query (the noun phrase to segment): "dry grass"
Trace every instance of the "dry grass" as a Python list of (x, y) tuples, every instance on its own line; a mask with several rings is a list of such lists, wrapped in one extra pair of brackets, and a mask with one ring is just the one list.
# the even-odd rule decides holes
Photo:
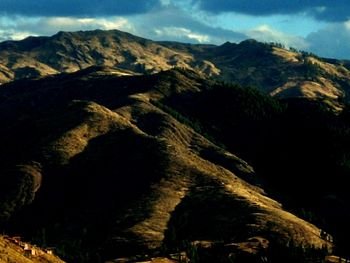
[(0, 63), (0, 84), (1, 84), (11, 81), (13, 78), (14, 80), (14, 73), (9, 69)]
[(51, 255), (38, 248), (34, 249), (37, 251), (38, 255), (36, 256), (25, 256), (24, 253), (24, 249), (20, 246), (13, 242), (2, 236), (0, 236), (0, 263), (6, 263), (10, 262), (19, 263), (61, 263), (65, 262), (61, 260), (57, 257), (53, 255)]
[[(42, 165), (52, 162), (62, 166), (69, 166), (73, 158), (86, 152), (92, 142), (101, 137), (118, 136), (120, 131), (129, 131), (133, 134), (125, 139), (148, 138), (152, 142), (163, 146), (161, 153), (163, 160), (168, 160), (163, 166), (159, 166), (162, 171), (162, 178), (152, 182), (151, 189), (136, 200), (121, 214), (114, 226), (116, 230), (111, 233), (110, 240), (128, 244), (134, 243), (148, 249), (160, 249), (169, 237), (170, 228), (176, 225), (176, 217), (183, 217), (182, 227), (187, 230), (178, 238), (194, 240), (228, 240), (239, 232), (243, 241), (254, 236), (260, 236), (267, 239), (286, 243), (291, 240), (298, 245), (321, 247), (329, 244), (320, 238), (320, 229), (284, 210), (281, 204), (267, 196), (262, 188), (246, 179), (256, 176), (253, 169), (250, 165), (233, 154), (218, 147), (190, 128), (181, 123), (165, 112), (150, 103), (150, 99), (160, 98), (162, 95), (154, 91), (133, 94), (128, 97), (128, 104), (112, 111), (96, 103), (91, 102), (75, 101), (63, 116), (77, 115), (77, 120), (74, 126), (63, 123), (65, 130), (55, 138), (49, 137), (37, 150), (45, 155)], [(319, 92), (315, 87), (314, 93), (334, 94), (331, 84), (324, 80), (320, 79), (324, 86)], [(122, 185), (123, 189), (132, 193), (138, 182)], [(300, 83), (308, 90), (318, 84)], [(156, 123), (150, 122), (149, 115), (155, 116)], [(154, 156), (142, 156), (145, 160), (150, 160)], [(197, 90), (196, 86), (189, 83), (191, 90)], [(83, 157), (77, 169), (85, 164)], [(124, 141), (125, 145), (136, 145), (129, 141)], [(138, 145), (131, 152), (137, 155)], [(181, 92), (180, 88), (175, 87), (173, 92)], [(116, 161), (114, 169), (120, 169)], [(125, 155), (131, 154), (126, 150)], [(137, 162), (130, 165), (139, 165)], [(122, 143), (116, 139), (116, 143)], [(112, 146), (119, 148), (117, 144)], [(142, 173), (142, 167), (138, 170)]]
[(317, 65), (326, 72), (334, 76), (350, 79), (350, 71), (345, 68), (341, 66), (332, 64), (325, 62), (313, 57), (307, 57), (308, 61), (312, 63)]
[[(33, 67), (43, 76), (54, 74), (61, 72), (74, 72), (91, 66), (98, 65), (109, 67), (118, 67), (140, 73), (148, 72), (154, 73), (170, 69), (174, 67), (178, 67), (190, 69), (195, 69), (210, 76), (219, 74), (220, 70), (212, 63), (208, 61), (195, 59), (192, 54), (187, 53), (170, 49), (155, 42), (145, 40), (141, 38), (126, 36), (113, 31), (98, 32), (96, 35), (75, 33), (69, 34), (70, 41), (64, 38), (51, 38), (49, 42), (29, 51), (13, 50), (9, 51), (5, 49), (0, 51), (0, 82), (5, 83), (17, 77), (13, 74), (18, 68), (29, 67)], [(7, 67), (7, 76), (1, 73), (1, 67)], [(122, 75), (128, 74), (124, 72)]]
[[(282, 242), (287, 242), (292, 238), (296, 244), (319, 247), (327, 243), (320, 238), (320, 229), (284, 210), (280, 204), (265, 195), (263, 189), (243, 181), (239, 176), (243, 178), (254, 173), (253, 169), (246, 163), (240, 160), (232, 154), (214, 146), (204, 138), (155, 107), (148, 105), (146, 100), (130, 107), (125, 107), (119, 110), (137, 123), (141, 123), (142, 117), (151, 111), (164, 117), (164, 125), (157, 134), (151, 134), (167, 145), (167, 150), (164, 154), (168, 155), (171, 160), (166, 169), (166, 176), (152, 186), (152, 191), (148, 196), (144, 196), (137, 207), (147, 207), (150, 212), (147, 217), (143, 219), (124, 231), (124, 234), (118, 233), (119, 237), (113, 237), (121, 240), (130, 235), (136, 237), (138, 243), (155, 250), (161, 246), (170, 223), (174, 214), (185, 200), (196, 200), (193, 208), (210, 205), (205, 203), (206, 196), (211, 195), (213, 188), (218, 193), (214, 195), (212, 210), (214, 214), (217, 206), (226, 202), (233, 202), (237, 206), (227, 207), (225, 213), (214, 215), (222, 221), (210, 225), (211, 232), (215, 232), (216, 228), (221, 231), (231, 232), (240, 216), (254, 217), (254, 224), (246, 222), (239, 222), (250, 235), (265, 235), (269, 239), (276, 239)], [(236, 163), (236, 175), (231, 171), (200, 156), (200, 149), (210, 149), (217, 152), (223, 158), (227, 158), (229, 162)], [(240, 207), (249, 207), (244, 213), (252, 213), (244, 216), (239, 212), (231, 213), (232, 209), (240, 211)], [(136, 217), (141, 211), (131, 210), (127, 218)], [(206, 224), (206, 218), (197, 217), (199, 224)], [(147, 98), (147, 94), (143, 96), (138, 95), (138, 98)], [(129, 112), (138, 107), (137, 111)], [(188, 236), (192, 235), (189, 231)]]
[[(315, 75), (312, 81), (304, 78), (302, 73), (290, 78), (282, 85), (274, 89), (270, 94), (273, 96), (277, 96), (283, 98), (295, 98), (300, 97), (312, 99), (326, 99), (332, 102), (330, 106), (336, 111), (341, 111), (342, 107), (336, 102), (337, 99), (344, 96), (343, 92), (337, 80), (332, 78), (323, 77), (321, 73), (317, 76)], [(279, 48), (273, 47), (273, 54), (282, 58), (286, 62), (292, 63), (285, 70), (293, 69), (293, 63), (296, 67), (306, 62), (317, 66), (322, 71), (330, 76), (334, 76), (343, 80), (349, 83), (350, 77), (350, 71), (341, 65), (332, 64), (311, 56), (301, 59), (299, 53), (294, 52)]]
[(326, 263), (347, 263), (350, 261), (348, 260), (344, 258), (343, 258), (333, 255), (329, 256), (327, 256), (326, 259)]
[(298, 63), (301, 61), (298, 58), (299, 54), (295, 52), (294, 52), (284, 49), (276, 47), (273, 47), (273, 54), (282, 58), (287, 62)]
[(62, 134), (60, 137), (44, 146), (43, 152), (49, 153), (46, 159), (56, 159), (52, 162), (59, 162), (62, 164), (67, 164), (71, 158), (80, 153), (86, 148), (90, 140), (108, 133), (116, 129), (126, 129), (134, 126), (126, 119), (116, 113), (111, 111), (106, 108), (95, 103), (77, 102), (72, 103), (82, 104), (80, 110), (89, 116), (81, 120), (80, 124)]
[(329, 101), (329, 106), (337, 112), (342, 110), (342, 106), (336, 102), (337, 99), (344, 96), (343, 91), (337, 87), (337, 85), (330, 80), (319, 76), (317, 81), (295, 80), (291, 80), (287, 82), (282, 86), (277, 88), (270, 93), (271, 96), (275, 96), (281, 98), (306, 98), (315, 100), (316, 99), (325, 99)]
[[(281, 204), (266, 196), (263, 189), (242, 179), (254, 176), (254, 171), (249, 165), (232, 154), (217, 147), (195, 132), (161, 110), (149, 103), (150, 93), (132, 95), (134, 102), (113, 112), (95, 103), (80, 103), (81, 110), (86, 113), (88, 117), (83, 118), (80, 124), (63, 133), (60, 137), (49, 143), (46, 149), (50, 152), (60, 156), (61, 164), (69, 164), (71, 158), (84, 151), (91, 140), (120, 130), (131, 129), (136, 136), (153, 138), (166, 147), (162, 153), (169, 161), (163, 171), (164, 177), (151, 185), (151, 191), (136, 202), (123, 218), (135, 223), (127, 228), (112, 234), (112, 240), (128, 240), (128, 237), (133, 236), (134, 241), (150, 249), (156, 249), (161, 247), (173, 216), (185, 200), (197, 208), (206, 206), (206, 197), (212, 195), (211, 206), (205, 208), (209, 211), (212, 210), (218, 221), (212, 225), (208, 235), (213, 232), (223, 231), (229, 233), (236, 227), (242, 228), (247, 234), (246, 238), (259, 235), (271, 239), (276, 239), (282, 242), (287, 242), (292, 238), (296, 244), (320, 247), (327, 243), (320, 238), (320, 230), (313, 225), (283, 210)], [(151, 113), (158, 115), (162, 122), (156, 133), (143, 129), (146, 116)], [(210, 151), (230, 165), (221, 166), (200, 153), (204, 150)], [(226, 203), (231, 205), (222, 210), (216, 212), (216, 207)], [(197, 217), (196, 221), (206, 224), (206, 218)], [(240, 218), (253, 218), (248, 222), (240, 221)], [(190, 209), (184, 213), (191, 213)], [(236, 210), (240, 212), (231, 213)]]

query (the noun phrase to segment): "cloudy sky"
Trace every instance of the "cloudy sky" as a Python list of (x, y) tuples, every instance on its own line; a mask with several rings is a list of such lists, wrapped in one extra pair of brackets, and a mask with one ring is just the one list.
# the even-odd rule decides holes
[(17, 40), (22, 39), (30, 35), (52, 35), (59, 31), (68, 31), (102, 29), (117, 29), (129, 32), (136, 35), (156, 40), (169, 40), (194, 43), (206, 43), (221, 44), (227, 41), (238, 42), (248, 38), (254, 38), (261, 41), (270, 42), (279, 42), (285, 45), (313, 52), (324, 57), (329, 57), (350, 59), (350, 0), (0, 0), (0, 41), (12, 39)]

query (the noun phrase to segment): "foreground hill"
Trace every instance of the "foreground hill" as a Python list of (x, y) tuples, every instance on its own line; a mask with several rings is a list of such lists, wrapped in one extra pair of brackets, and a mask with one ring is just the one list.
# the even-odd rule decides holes
[(3, 263), (7, 262), (26, 263), (62, 263), (64, 262), (52, 254), (52, 250), (50, 249), (45, 250), (37, 247), (25, 242), (20, 241), (20, 239), (16, 238), (12, 238), (5, 236), (0, 236), (0, 262)]
[[(3, 230), (10, 233), (18, 233), (26, 239), (56, 247), (56, 252), (69, 262), (98, 262), (137, 255), (145, 260), (151, 257), (171, 257), (184, 250), (193, 263), (196, 257), (200, 262), (229, 262), (235, 258), (239, 262), (260, 262), (267, 259), (271, 262), (293, 262), (302, 258), (310, 260), (323, 258), (333, 247), (331, 237), (312, 224), (287, 211), (265, 189), (265, 179), (254, 172), (253, 167), (230, 151), (223, 148), (223, 143), (231, 149), (235, 148), (214, 133), (206, 134), (206, 126), (211, 120), (197, 122), (192, 115), (186, 118), (187, 98), (196, 97), (193, 103), (204, 103), (207, 92), (227, 89), (214, 81), (205, 79), (193, 71), (174, 70), (152, 75), (132, 76), (121, 76), (115, 69), (95, 67), (74, 73), (57, 75), (37, 80), (22, 80), (3, 85), (0, 91), (0, 118), (3, 128), (0, 132), (0, 177), (1, 181), (0, 214)], [(260, 98), (259, 103), (270, 112), (280, 111), (278, 103), (263, 95), (256, 97), (240, 88), (240, 96), (246, 96), (250, 99)], [(217, 128), (229, 117), (225, 115), (217, 116)], [(230, 141), (240, 142), (246, 138), (230, 137)], [(175, 100), (178, 110), (174, 110)], [(233, 113), (240, 112), (238, 107)]]
[(137, 73), (154, 73), (177, 67), (195, 70), (200, 74), (226, 81), (238, 83), (244, 86), (255, 86), (274, 96), (281, 98), (299, 97), (313, 99), (323, 99), (336, 110), (341, 110), (341, 103), (348, 100), (350, 81), (349, 63), (345, 61), (327, 59), (323, 59), (308, 53), (285, 49), (279, 45), (260, 43), (254, 40), (247, 40), (237, 44), (227, 42), (221, 46), (209, 45), (195, 45), (172, 42), (157, 42), (138, 37), (116, 30), (109, 31), (95, 30), (97, 31), (60, 32), (50, 37), (30, 37), (21, 41), (8, 41), (0, 43), (0, 83), (5, 83), (15, 79), (28, 78), (33, 78), (66, 72), (73, 72), (95, 65), (120, 68)]

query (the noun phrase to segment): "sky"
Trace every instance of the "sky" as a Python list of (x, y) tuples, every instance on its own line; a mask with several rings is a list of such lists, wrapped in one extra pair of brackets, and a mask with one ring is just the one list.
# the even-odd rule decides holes
[(49, 36), (61, 31), (72, 31), (102, 29), (106, 30), (117, 29), (154, 40), (163, 40), (220, 45), (228, 41), (237, 43), (246, 39), (254, 38), (259, 41), (283, 43), (286, 47), (291, 47), (312, 52), (320, 56), (341, 59), (350, 59), (350, 0), (0, 0), (0, 41), (11, 40), (19, 40), (31, 35), (38, 36)]

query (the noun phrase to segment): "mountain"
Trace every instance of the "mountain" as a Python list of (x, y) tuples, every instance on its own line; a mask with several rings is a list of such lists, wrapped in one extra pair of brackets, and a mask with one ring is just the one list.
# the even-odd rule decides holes
[(177, 67), (183, 67), (205, 72), (210, 75), (217, 74), (217, 69), (209, 62), (194, 59), (192, 55), (184, 52), (174, 51), (153, 41), (138, 37), (116, 30), (109, 31), (95, 30), (97, 31), (77, 32), (60, 32), (51, 37), (29, 37), (21, 41), (7, 41), (0, 44), (0, 81), (5, 82), (15, 79), (27, 77), (36, 77), (65, 72), (72, 72), (95, 65), (123, 68), (140, 73), (152, 73)]
[[(195, 121), (188, 119), (162, 102), (176, 98), (193, 96), (220, 89), (215, 81), (207, 80), (193, 71), (173, 70), (151, 75), (129, 76), (113, 75), (114, 69), (94, 67), (79, 72), (54, 76), (37, 80), (22, 80), (3, 85), (0, 94), (2, 123), (0, 160), (2, 188), (1, 217), (3, 222), (10, 222), (7, 231), (19, 231), (24, 237), (39, 239), (44, 230), (46, 242), (58, 248), (59, 253), (69, 261), (79, 262), (105, 260), (128, 256), (149, 254), (174, 253), (179, 249), (187, 249), (184, 242), (199, 244), (210, 241), (215, 257), (222, 257), (224, 263), (233, 252), (239, 258), (240, 247), (254, 238), (277, 247), (293, 242), (293, 246), (331, 249), (333, 245), (322, 236), (320, 229), (287, 211), (264, 190), (264, 181), (249, 164), (234, 154), (215, 144), (215, 140), (204, 133)], [(256, 254), (263, 253), (258, 245)]]
[(97, 30), (93, 31), (60, 32), (50, 37), (29, 37), (21, 41), (8, 41), (0, 43), (0, 83), (5, 83), (14, 79), (33, 78), (66, 72), (73, 72), (95, 65), (120, 68), (139, 73), (155, 73), (175, 67), (185, 68), (225, 81), (238, 83), (244, 86), (255, 86), (274, 96), (283, 98), (298, 97), (327, 100), (330, 105), (336, 110), (342, 109), (339, 101), (347, 100), (350, 83), (350, 74), (348, 65), (346, 61), (319, 58), (313, 54), (292, 49), (288, 50), (277, 44), (268, 44), (260, 43), (254, 40), (247, 40), (237, 44), (227, 42), (220, 46), (210, 45), (196, 45), (173, 42), (158, 42), (134, 36), (130, 34), (116, 30), (106, 31)]
[[(203, 47), (199, 50), (194, 47), (185, 50), (192, 54), (198, 59), (212, 62), (220, 71), (218, 75), (216, 75), (219, 80), (238, 83), (244, 86), (254, 86), (273, 96), (281, 98), (293, 98), (297, 97), (313, 99), (322, 99), (331, 101), (334, 108), (339, 108), (338, 100), (346, 100), (349, 87), (350, 73), (345, 62), (320, 58), (313, 54), (293, 49), (288, 50), (277, 44), (266, 44), (258, 42), (254, 40), (246, 40), (238, 44), (228, 42), (220, 46)], [(182, 45), (162, 44), (179, 51), (183, 51)]]
[[(4, 77), (0, 92), (0, 230), (10, 236), (19, 236), (26, 242), (45, 248), (51, 247), (66, 262), (322, 262), (342, 259), (331, 254), (349, 258), (350, 199), (347, 184), (350, 167), (350, 109), (347, 103), (348, 64), (344, 61), (322, 59), (310, 54), (284, 49), (279, 45), (263, 44), (250, 39), (239, 44), (227, 43), (220, 46), (187, 44), (172, 42), (153, 42), (118, 31), (92, 31), (69, 33), (61, 32), (51, 37), (39, 37), (0, 43), (1, 71)], [(0, 237), (0, 257), (3, 248)]]

